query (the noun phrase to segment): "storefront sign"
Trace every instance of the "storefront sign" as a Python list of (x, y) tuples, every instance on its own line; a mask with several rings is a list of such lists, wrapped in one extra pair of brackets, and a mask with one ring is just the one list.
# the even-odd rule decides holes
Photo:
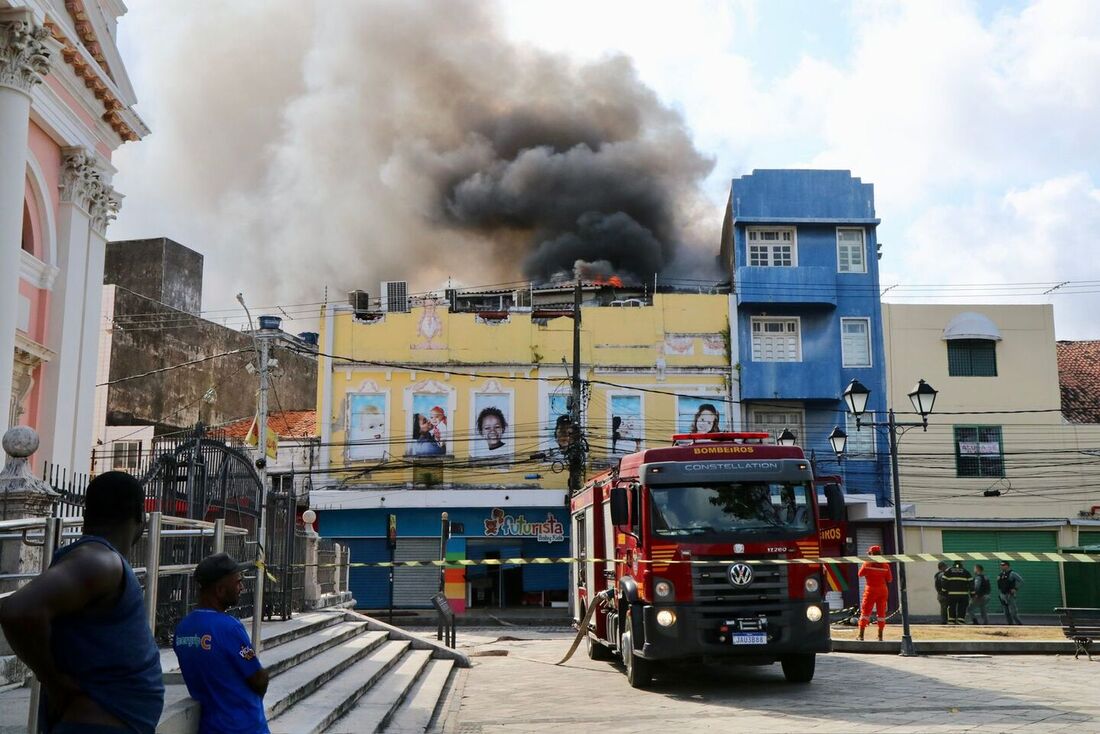
[(565, 541), (564, 526), (551, 512), (547, 512), (545, 521), (539, 522), (528, 522), (523, 514), (516, 516), (505, 513), (501, 508), (495, 508), (484, 522), (484, 536), (489, 537), (534, 537), (539, 542), (552, 543)]

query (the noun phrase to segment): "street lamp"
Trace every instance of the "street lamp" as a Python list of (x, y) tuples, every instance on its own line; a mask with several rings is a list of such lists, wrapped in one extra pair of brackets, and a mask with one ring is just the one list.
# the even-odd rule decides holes
[[(841, 395), (849, 410), (856, 419), (857, 432), (864, 425), (872, 428), (883, 427), (888, 430), (892, 478), (896, 536), (895, 547), (898, 554), (904, 554), (904, 537), (902, 523), (900, 484), (898, 466), (898, 440), (901, 434), (915, 426), (927, 431), (927, 418), (933, 408), (937, 391), (922, 379), (908, 395), (915, 410), (922, 417), (920, 422), (897, 422), (893, 408), (887, 410), (888, 421), (884, 422), (874, 421), (862, 422), (861, 417), (865, 411), (871, 391), (854, 378)], [(910, 630), (905, 563), (898, 563), (899, 597), (903, 628), (900, 655), (905, 656), (915, 656), (915, 652)], [(828, 437), (838, 455), (843, 451), (847, 436), (837, 427)]]
[(834, 452), (839, 459), (843, 454), (846, 448), (847, 438), (847, 433), (838, 426), (834, 426), (834, 428), (828, 437), (830, 443)]
[(791, 447), (795, 445), (797, 440), (796, 436), (789, 428), (785, 428), (781, 434), (777, 437), (776, 441), (779, 446)]

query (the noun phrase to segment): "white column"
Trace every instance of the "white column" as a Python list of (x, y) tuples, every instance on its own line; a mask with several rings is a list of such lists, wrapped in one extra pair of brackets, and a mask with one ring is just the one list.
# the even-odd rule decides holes
[(8, 403), (11, 395), (18, 307), (18, 288), (20, 268), (22, 223), (31, 89), (49, 69), (49, 51), (45, 43), (49, 31), (34, 23), (31, 10), (0, 10), (0, 395), (4, 409), (0, 411), (0, 435), (7, 429), (9, 421)]
[(95, 398), (100, 328), (106, 240), (106, 227), (116, 216), (120, 203), (120, 198), (109, 185), (102, 184), (91, 204), (91, 229), (89, 234), (87, 263), (83, 295), (84, 301), (82, 312), (82, 333), (80, 353), (80, 364), (77, 376), (76, 417), (74, 422), (73, 453), (69, 465), (76, 471), (85, 471), (90, 464), (94, 435)]
[(50, 462), (74, 471), (81, 471), (80, 465), (72, 464), (76, 423), (78, 380), (81, 364), (86, 282), (88, 276), (92, 202), (100, 185), (100, 176), (93, 154), (83, 148), (64, 148), (60, 175), (60, 203), (58, 220), (57, 263), (60, 272), (52, 290), (47, 334), (50, 348), (59, 355), (44, 369), (39, 433), (43, 442), (39, 454)]

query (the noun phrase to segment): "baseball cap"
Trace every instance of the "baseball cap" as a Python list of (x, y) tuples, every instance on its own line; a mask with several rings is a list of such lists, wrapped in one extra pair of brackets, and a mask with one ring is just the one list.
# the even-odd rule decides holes
[(208, 587), (227, 575), (250, 568), (254, 564), (248, 563), (240, 563), (227, 553), (222, 552), (207, 557), (198, 563), (194, 572), (194, 577), (200, 587)]

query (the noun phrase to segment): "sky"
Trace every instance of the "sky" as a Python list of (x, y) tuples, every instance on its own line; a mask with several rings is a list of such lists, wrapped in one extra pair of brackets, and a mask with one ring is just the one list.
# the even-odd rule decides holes
[[(1039, 0), (1035, 2), (814, 2), (731, 0), (601, 2), (513, 0), (488, 7), (499, 33), (518, 49), (539, 49), (584, 65), (621, 53), (630, 60), (639, 80), (682, 117), (697, 150), (714, 162), (701, 187), (707, 204), (691, 214), (719, 226), (731, 179), (759, 168), (842, 168), (874, 185), (882, 251), (881, 278), (888, 302), (1054, 303), (1058, 339), (1100, 338), (1100, 246), (1100, 148), (1095, 130), (1100, 114), (1100, 15), (1089, 0)], [(253, 239), (286, 239), (293, 226), (267, 229), (241, 225), (251, 216), (243, 194), (209, 196), (226, 179), (272, 193), (287, 156), (289, 133), (319, 99), (338, 116), (341, 68), (319, 62), (344, 13), (369, 24), (372, 0), (274, 4), (265, 0), (128, 0), (129, 12), (119, 23), (119, 43), (152, 136), (117, 151), (115, 186), (127, 196), (111, 239), (167, 235), (206, 255), (205, 309), (229, 309), (238, 290), (266, 305), (319, 301), (318, 284), (305, 293), (255, 284), (267, 271), (249, 262), (261, 253)], [(319, 269), (316, 277), (340, 291), (339, 272)], [(310, 203), (299, 194), (280, 205), (296, 210)], [(1063, 281), (1071, 282), (1048, 296), (1041, 292)], [(390, 174), (382, 160), (374, 178)], [(354, 66), (354, 54), (339, 61)]]

